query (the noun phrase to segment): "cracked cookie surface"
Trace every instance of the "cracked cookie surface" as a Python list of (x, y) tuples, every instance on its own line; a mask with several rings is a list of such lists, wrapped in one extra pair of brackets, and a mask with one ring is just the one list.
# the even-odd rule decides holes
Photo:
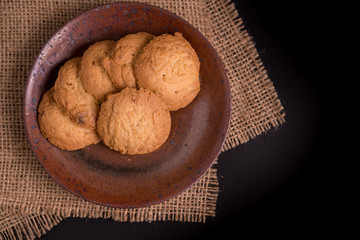
[(159, 95), (166, 103), (170, 111), (174, 111), (185, 107), (194, 100), (200, 90), (200, 83), (199, 79), (200, 63), (197, 55), (195, 51), (187, 41), (183, 38), (181, 33), (175, 33), (175, 35), (165, 34), (155, 37), (150, 43), (146, 45), (142, 53), (135, 62), (134, 72), (136, 77), (138, 86), (152, 91)]
[(126, 35), (116, 42), (115, 46), (110, 56), (106, 56), (103, 61), (103, 64), (109, 75), (113, 84), (119, 90), (121, 90), (126, 87), (136, 88), (136, 80), (133, 69), (135, 61), (144, 48), (155, 36), (149, 33), (145, 32), (138, 32), (138, 33)]
[(44, 137), (48, 139), (48, 141), (57, 147), (64, 150), (75, 150), (83, 148), (86, 146), (100, 142), (100, 138), (95, 130), (84, 128), (72, 121), (61, 109), (57, 104), (53, 96), (54, 88), (51, 88), (49, 91), (45, 92), (42, 99), (39, 104), (38, 111), (38, 118), (40, 129)]
[(99, 117), (97, 123), (97, 131), (104, 144), (111, 148), (124, 154), (142, 154), (151, 152), (157, 149), (165, 142), (169, 135), (171, 126), (171, 119), (170, 114), (164, 102), (157, 95), (150, 91), (145, 89), (126, 88), (119, 93), (112, 94), (108, 98), (101, 106)]
[(57, 103), (68, 116), (74, 121), (83, 127), (91, 129), (96, 129), (96, 124), (97, 117), (99, 110), (99, 105), (95, 99), (92, 95), (86, 92), (80, 79), (80, 72), (81, 58), (77, 57), (69, 60), (60, 68), (58, 76), (54, 86), (54, 98)]
[(80, 77), (84, 87), (86, 91), (94, 96), (96, 100), (101, 102), (105, 101), (107, 95), (118, 91), (117, 90), (111, 80), (109, 75), (103, 65), (103, 59), (107, 56), (109, 56), (115, 45), (115, 41), (109, 40), (104, 41), (96, 42), (87, 49), (84, 53), (82, 58), (81, 65)]

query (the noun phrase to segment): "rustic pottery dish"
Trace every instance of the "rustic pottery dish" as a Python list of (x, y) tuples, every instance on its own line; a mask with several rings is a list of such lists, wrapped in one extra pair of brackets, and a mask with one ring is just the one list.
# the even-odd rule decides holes
[[(40, 52), (32, 67), (27, 81), (24, 99), (24, 117), (25, 127), (29, 143), (37, 159), (51, 176), (62, 186), (72, 193), (89, 201), (106, 206), (127, 208), (148, 206), (170, 199), (188, 188), (207, 171), (219, 154), (226, 135), (229, 124), (231, 106), (229, 85), (225, 70), (214, 49), (201, 33), (183, 19), (163, 9), (151, 5), (136, 3), (116, 3), (98, 7), (79, 15), (67, 23), (52, 36)], [(129, 33), (134, 33), (144, 31), (157, 35), (179, 32), (189, 41), (198, 54), (201, 64), (200, 74), (201, 82), (201, 91), (194, 101), (185, 108), (171, 113), (172, 121), (172, 126), (169, 138), (161, 147), (154, 152), (142, 155), (123, 155), (110, 149), (101, 143), (89, 146), (77, 151), (63, 151), (49, 143), (43, 136), (40, 131), (37, 119), (37, 108), (43, 93), (54, 85), (59, 69), (68, 59), (77, 56), (81, 56), (88, 46), (98, 41), (108, 39), (117, 40)]]

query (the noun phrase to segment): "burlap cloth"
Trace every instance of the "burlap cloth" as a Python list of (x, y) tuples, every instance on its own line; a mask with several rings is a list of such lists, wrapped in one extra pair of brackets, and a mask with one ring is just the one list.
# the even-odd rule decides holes
[[(114, 209), (93, 204), (76, 197), (62, 188), (49, 176), (38, 162), (29, 147), (24, 130), (22, 115), (23, 93), (28, 72), (39, 51), (50, 36), (60, 27), (75, 16), (87, 10), (112, 1), (100, 0), (59, 0), (55, 1), (38, 0), (34, 1), (0, 1), (0, 42), (1, 46), (0, 69), (0, 98), (1, 102), (0, 133), (0, 238), (5, 239), (27, 238), (32, 239), (43, 234), (65, 218), (71, 217), (111, 218), (121, 221), (174, 221), (205, 222), (206, 218), (215, 216), (218, 191), (218, 184), (215, 165), (192, 187), (173, 199), (151, 207), (132, 209)], [(269, 79), (252, 41), (239, 18), (234, 5), (230, 1), (184, 0), (156, 1), (143, 1), (166, 9), (182, 17), (202, 32), (210, 41), (216, 49), (224, 64), (231, 84), (232, 106), (231, 126), (222, 151), (224, 151), (236, 146), (284, 122), (285, 113), (272, 83)]]

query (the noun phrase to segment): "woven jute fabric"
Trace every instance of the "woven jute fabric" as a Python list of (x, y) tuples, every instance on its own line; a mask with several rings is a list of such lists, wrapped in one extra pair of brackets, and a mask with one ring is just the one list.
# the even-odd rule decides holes
[[(170, 200), (150, 207), (130, 209), (120, 209), (110, 208), (90, 203), (71, 194), (58, 185), (45, 171), (34, 156), (27, 142), (22, 116), (23, 95), (28, 72), (36, 56), (49, 37), (60, 27), (75, 16), (90, 9), (114, 1), (96, 0), (65, 0), (49, 1), (45, 0), (27, 1), (9, 1), (0, 1), (0, 44), (1, 48), (0, 63), (0, 107), (1, 111), (0, 122), (0, 239), (34, 238), (41, 235), (67, 217), (111, 218), (120, 221), (173, 221), (204, 222), (209, 217), (215, 217), (219, 189), (215, 163), (208, 172), (189, 189)], [(232, 112), (230, 128), (222, 150), (225, 151), (249, 140), (262, 133), (285, 122), (285, 113), (272, 83), (268, 77), (253, 43), (236, 11), (234, 4), (227, 0), (210, 1), (202, 0), (149, 0), (144, 2), (164, 8), (184, 18), (204, 34), (216, 49), (226, 69), (231, 86), (232, 102)]]

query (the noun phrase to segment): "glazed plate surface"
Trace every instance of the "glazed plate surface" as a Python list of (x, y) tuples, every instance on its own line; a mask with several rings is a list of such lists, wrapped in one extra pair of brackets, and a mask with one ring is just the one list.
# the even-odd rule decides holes
[[(210, 167), (219, 154), (229, 126), (231, 106), (229, 83), (223, 66), (213, 47), (201, 33), (183, 19), (163, 9), (151, 5), (136, 3), (117, 3), (98, 7), (83, 13), (71, 20), (56, 32), (44, 46), (34, 63), (27, 81), (24, 99), (24, 117), (25, 127), (29, 143), (36, 157), (49, 174), (61, 185), (70, 192), (89, 201), (106, 206), (127, 208), (134, 207), (142, 207), (162, 202), (171, 198), (184, 191), (200, 178)], [(85, 50), (92, 44), (98, 41), (110, 39), (117, 40), (129, 33), (134, 33), (144, 31), (157, 35), (179, 32), (189, 41), (198, 54), (201, 64), (200, 72), (201, 84), (201, 89), (199, 94), (192, 103), (185, 108), (171, 113), (172, 125), (170, 135), (166, 142), (154, 152), (142, 155), (124, 155), (110, 149), (102, 143), (92, 145), (76, 151), (64, 151), (53, 146), (41, 134), (37, 119), (37, 108), (43, 94), (54, 85), (59, 69), (70, 58), (82, 55)]]

